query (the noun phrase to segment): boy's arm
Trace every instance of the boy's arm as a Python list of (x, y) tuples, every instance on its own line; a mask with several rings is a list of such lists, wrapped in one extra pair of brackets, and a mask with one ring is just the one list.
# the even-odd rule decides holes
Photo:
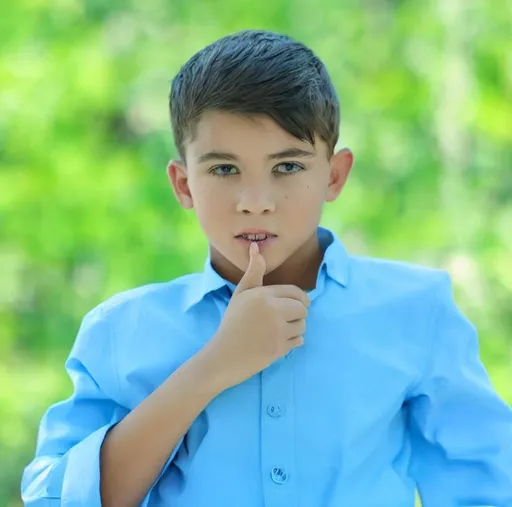
[(99, 307), (85, 316), (65, 366), (74, 388), (71, 397), (50, 407), (44, 415), (40, 424), (35, 458), (24, 470), (21, 487), (24, 506), (29, 507), (70, 505), (86, 505), (96, 507), (101, 505), (99, 494), (99, 451), (107, 431), (127, 414), (128, 410), (115, 402), (117, 391), (116, 373), (112, 360), (109, 326)]
[[(100, 453), (101, 471), (101, 488), (102, 507), (121, 507), (138, 506), (158, 479), (169, 460), (169, 453), (180, 444), (185, 434), (195, 419), (211, 400), (223, 390), (218, 383), (207, 353), (203, 349), (178, 368), (168, 379), (108, 433)], [(173, 458), (175, 451), (171, 454)]]
[(437, 307), (431, 354), (423, 380), (419, 384), (412, 399), (408, 402), (412, 440), (412, 453), (411, 472), (417, 483), (424, 507), (436, 507), (462, 505), (469, 507), (512, 507), (512, 410), (495, 392), (480, 358), (477, 334), (474, 327), (459, 310), (453, 300), (450, 279), (446, 275), (438, 293)]
[(131, 412), (114, 401), (118, 388), (114, 363), (112, 359), (108, 321), (96, 309), (85, 317), (66, 366), (75, 388), (70, 398), (49, 408), (41, 422), (35, 459), (24, 470), (22, 481), (22, 498), (26, 507), (58, 507), (62, 505), (96, 507), (132, 505), (147, 505), (151, 488), (174, 457), (183, 440), (183, 436), (195, 417), (214, 395), (216, 384), (200, 353), (180, 368), (150, 396)]

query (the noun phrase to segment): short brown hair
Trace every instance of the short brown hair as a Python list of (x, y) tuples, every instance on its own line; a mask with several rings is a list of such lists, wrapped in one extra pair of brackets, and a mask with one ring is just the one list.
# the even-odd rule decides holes
[(215, 110), (248, 116), (257, 115), (267, 115), (286, 131), (297, 138), (314, 144), (316, 135), (326, 142), (331, 156), (338, 140), (340, 115), (338, 96), (324, 64), (309, 48), (285, 35), (262, 30), (245, 30), (224, 37), (203, 48), (186, 62), (172, 81), (169, 103), (174, 141), (181, 158), (185, 163), (185, 143), (194, 139), (195, 128), (203, 112)]

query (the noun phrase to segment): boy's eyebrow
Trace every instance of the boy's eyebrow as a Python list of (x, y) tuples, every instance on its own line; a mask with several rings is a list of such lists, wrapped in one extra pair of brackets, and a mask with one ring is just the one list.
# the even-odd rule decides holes
[[(288, 158), (315, 157), (316, 153), (298, 148), (289, 148), (279, 152), (271, 154), (267, 156), (267, 160), (276, 160)], [(238, 157), (234, 154), (226, 152), (214, 151), (210, 151), (198, 157), (198, 163), (202, 163), (213, 160), (239, 161)]]

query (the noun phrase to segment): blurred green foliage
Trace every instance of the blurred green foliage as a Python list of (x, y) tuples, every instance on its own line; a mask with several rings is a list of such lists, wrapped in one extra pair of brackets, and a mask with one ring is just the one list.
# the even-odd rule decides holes
[(403, 259), (451, 271), (459, 304), (480, 330), (482, 357), (500, 394), (511, 403), (512, 397), (512, 4), (498, 0), (475, 1), (453, 0), (316, 0), (268, 0), (257, 2), (230, 0), (126, 0), (21, 0), (0, 3), (0, 506), (19, 507), (19, 482), (23, 467), (33, 456), (38, 421), (48, 405), (72, 392), (63, 365), (85, 312), (113, 293), (142, 284), (168, 279), (201, 268), (207, 245), (193, 216), (179, 209), (165, 179), (165, 165), (175, 153), (168, 125), (167, 95), (171, 77), (191, 54), (223, 35), (245, 28), (264, 28), (287, 33), (311, 46), (328, 66), (340, 94), (343, 111), (341, 146), (349, 145), (356, 154), (356, 167), (340, 200), (326, 208), (323, 223), (339, 232), (352, 253)]

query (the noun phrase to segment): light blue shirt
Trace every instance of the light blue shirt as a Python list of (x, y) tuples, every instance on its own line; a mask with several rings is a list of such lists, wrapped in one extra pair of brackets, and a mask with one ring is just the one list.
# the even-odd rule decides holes
[[(512, 410), (494, 391), (479, 355), (477, 332), (454, 304), (449, 276), (444, 272), (403, 263), (348, 255), (339, 240), (327, 229), (319, 228), (319, 238), (325, 254), (311, 298), (304, 345), (244, 382), (221, 393), (200, 414), (175, 449), (169, 449), (169, 460), (141, 505), (153, 507), (413, 507), (416, 483), (426, 507), (512, 507)], [(213, 270), (208, 258), (203, 272), (184, 276), (168, 283), (153, 284), (122, 293), (106, 301), (86, 315), (65, 366), (75, 386), (72, 397), (49, 408), (41, 422), (35, 459), (25, 469), (21, 491), (26, 507), (99, 507), (99, 450), (107, 430), (143, 400), (215, 334), (234, 288)]]

